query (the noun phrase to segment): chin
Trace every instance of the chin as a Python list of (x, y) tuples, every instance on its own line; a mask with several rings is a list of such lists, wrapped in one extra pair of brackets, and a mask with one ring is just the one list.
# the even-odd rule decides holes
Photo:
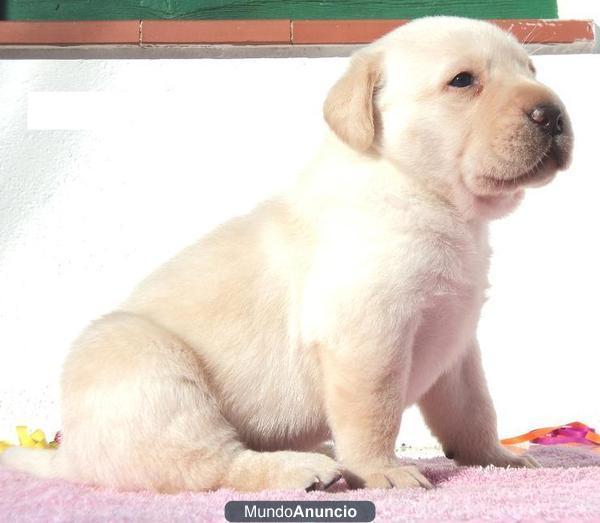
[(523, 194), (523, 189), (541, 187), (551, 182), (555, 177), (558, 171), (566, 169), (570, 162), (570, 157), (552, 149), (546, 152), (532, 165), (515, 168), (509, 171), (495, 168), (487, 169), (485, 173), (475, 172), (463, 177), (463, 184), (472, 194), (476, 198), (489, 203), (494, 200), (514, 200), (516, 193)]
[(555, 177), (558, 171), (564, 168), (554, 157), (549, 156), (538, 162), (532, 167), (525, 168), (514, 173), (504, 173), (500, 176), (496, 175), (476, 173), (469, 177), (463, 177), (463, 185), (471, 195), (475, 214), (481, 218), (494, 219), (505, 216), (516, 209), (524, 197), (525, 189), (541, 187), (551, 182)]
[(553, 157), (548, 157), (538, 162), (532, 167), (519, 171), (515, 174), (500, 176), (481, 175), (478, 181), (478, 185), (483, 188), (486, 195), (502, 194), (526, 188), (544, 186), (554, 179), (560, 167), (557, 160)]

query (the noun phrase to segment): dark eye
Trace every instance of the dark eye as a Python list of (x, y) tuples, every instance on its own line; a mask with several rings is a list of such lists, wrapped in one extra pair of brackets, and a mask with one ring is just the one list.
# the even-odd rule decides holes
[(462, 72), (457, 75), (450, 81), (448, 85), (458, 88), (464, 88), (470, 86), (474, 83), (474, 78), (472, 74), (468, 72)]

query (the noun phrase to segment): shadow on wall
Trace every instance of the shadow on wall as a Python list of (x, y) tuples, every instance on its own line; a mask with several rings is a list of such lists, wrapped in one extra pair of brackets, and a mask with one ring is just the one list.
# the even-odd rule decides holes
[(0, 0), (0, 20), (6, 20), (6, 1), (4, 0)]

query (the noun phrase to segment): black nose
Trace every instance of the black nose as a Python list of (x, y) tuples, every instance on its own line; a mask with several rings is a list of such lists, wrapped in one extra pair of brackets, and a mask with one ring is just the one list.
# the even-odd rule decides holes
[(551, 136), (556, 136), (562, 134), (563, 130), (563, 122), (561, 109), (555, 105), (551, 104), (539, 104), (534, 107), (529, 114), (529, 118), (539, 126), (546, 133)]

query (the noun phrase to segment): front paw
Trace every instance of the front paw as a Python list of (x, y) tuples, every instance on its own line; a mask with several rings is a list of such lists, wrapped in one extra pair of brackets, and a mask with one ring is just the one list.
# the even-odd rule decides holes
[(345, 479), (350, 488), (379, 488), (383, 489), (398, 488), (409, 488), (420, 487), (428, 489), (433, 488), (431, 483), (423, 476), (415, 466), (386, 466), (388, 467), (375, 468), (365, 467), (367, 468), (354, 467), (350, 470), (345, 470), (343, 473)]
[(492, 465), (497, 467), (508, 468), (540, 468), (541, 466), (537, 460), (527, 454), (523, 455), (517, 455), (502, 447), (498, 447), (491, 452), (482, 452), (479, 454), (470, 453), (462, 456), (459, 454), (454, 456), (455, 462), (460, 465), (473, 466), (473, 465), (486, 466)]
[(541, 464), (537, 460), (531, 456), (526, 454), (522, 455), (516, 455), (509, 451), (506, 451), (508, 455), (507, 456), (503, 456), (491, 461), (488, 465), (493, 465), (498, 467), (511, 468), (541, 468)]

